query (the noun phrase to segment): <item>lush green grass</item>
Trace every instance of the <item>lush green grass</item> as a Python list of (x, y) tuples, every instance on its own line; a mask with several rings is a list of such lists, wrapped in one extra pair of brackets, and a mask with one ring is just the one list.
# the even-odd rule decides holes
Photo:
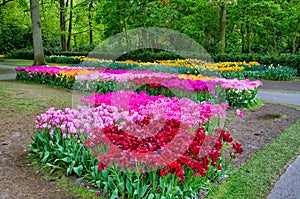
[(14, 81), (0, 81), (0, 104), (2, 108), (11, 108), (20, 111), (30, 111), (47, 110), (51, 107), (58, 107), (56, 108), (65, 107), (70, 107), (72, 104), (72, 93), (70, 90), (62, 89), (57, 89), (49, 86), (43, 85), (25, 83)]
[(294, 79), (290, 81), (295, 82), (296, 82), (300, 81), (300, 76), (298, 76)]
[(5, 65), (6, 64), (14, 66), (20, 66), (24, 65), (25, 66), (29, 66), (33, 64), (33, 60), (21, 59), (5, 59), (4, 63), (5, 61)]
[[(33, 62), (33, 60), (21, 59), (5, 59), (4, 63), (12, 66), (21, 66), (25, 67), (32, 66)], [(71, 64), (67, 64), (55, 63), (47, 63), (47, 65), (52, 66), (72, 66)]]
[[(293, 160), (300, 150), (299, 145), (300, 147), (300, 118), (298, 121), (278, 136), (270, 143), (252, 157), (251, 157), (249, 161), (238, 168), (231, 171), (227, 180), (223, 183), (215, 187), (210, 193), (208, 197), (220, 199), (223, 198), (238, 198), (236, 199), (245, 198), (250, 199), (265, 198), (272, 189), (275, 183), (283, 172), (292, 159)], [(299, 110), (300, 110), (300, 107), (292, 106)]]

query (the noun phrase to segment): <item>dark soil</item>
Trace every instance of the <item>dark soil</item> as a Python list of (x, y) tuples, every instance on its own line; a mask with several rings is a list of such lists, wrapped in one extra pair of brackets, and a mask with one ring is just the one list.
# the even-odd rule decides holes
[[(25, 85), (21, 84), (11, 88), (7, 93), (0, 92), (0, 165), (1, 172), (0, 179), (0, 198), (57, 198), (74, 198), (58, 187), (55, 187), (54, 183), (46, 180), (42, 174), (26, 161), (26, 153), (24, 149), (31, 141), (29, 133), (34, 134), (34, 121), (36, 116), (44, 112), (49, 108), (56, 105), (60, 108), (65, 107), (53, 101), (49, 102), (47, 109), (43, 104), (50, 98), (43, 93), (46, 89), (48, 93), (58, 93), (70, 98), (70, 92), (64, 90), (51, 88), (44, 86), (37, 88), (37, 85)], [(244, 117), (236, 119), (229, 124), (228, 128), (234, 138), (243, 144), (244, 153), (236, 158), (233, 164), (234, 168), (238, 166), (249, 159), (254, 154), (261, 149), (285, 129), (295, 122), (300, 116), (300, 111), (284, 106), (272, 104), (265, 104), (259, 108), (251, 110), (244, 110)], [(34, 99), (36, 103), (42, 103), (41, 108), (37, 110), (26, 111), (12, 107), (7, 108), (2, 99), (14, 97), (12, 95), (16, 97), (22, 96), (22, 100), (27, 97), (29, 100)], [(300, 89), (299, 82), (294, 83), (284, 82), (269, 82), (265, 82), (264, 88), (274, 89), (289, 90), (292, 88), (295, 90)], [(227, 115), (232, 116), (236, 112), (233, 110), (229, 110)], [(70, 104), (64, 106), (68, 107)]]

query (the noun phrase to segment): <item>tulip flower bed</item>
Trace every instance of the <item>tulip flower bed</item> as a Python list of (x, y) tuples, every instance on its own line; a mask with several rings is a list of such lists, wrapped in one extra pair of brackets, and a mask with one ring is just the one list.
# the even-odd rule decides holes
[[(240, 144), (234, 141), (229, 132), (225, 131), (221, 121), (225, 116), (225, 109), (229, 106), (225, 104), (220, 105), (207, 102), (198, 103), (186, 98), (180, 99), (176, 97), (169, 98), (162, 95), (150, 96), (145, 92), (138, 93), (126, 90), (115, 92), (109, 92), (105, 94), (96, 93), (81, 99), (82, 104), (75, 109), (56, 110), (51, 107), (46, 113), (36, 117), (37, 130), (30, 147), (31, 151), (37, 154), (41, 162), (54, 169), (64, 169), (68, 175), (75, 174), (84, 178), (85, 183), (94, 188), (95, 194), (111, 198), (197, 198), (202, 191), (208, 192), (212, 183), (217, 182), (227, 170), (232, 160), (243, 151)], [(229, 158), (224, 159), (225, 152), (230, 153)], [(238, 116), (242, 118), (242, 112), (238, 111)]]
[(176, 60), (157, 60), (154, 62), (141, 62), (129, 60), (123, 61), (115, 61), (84, 57), (85, 56), (75, 56), (71, 57), (61, 56), (56, 56), (54, 55), (46, 58), (47, 62), (59, 63), (63, 63), (80, 64), (83, 66), (91, 66), (101, 68), (121, 69), (126, 70), (150, 70), (155, 72), (159, 71), (171, 73), (184, 74), (189, 74), (200, 75), (198, 74), (213, 75), (225, 78), (233, 78), (244, 79), (248, 78), (253, 79), (259, 79), (276, 80), (283, 81), (290, 80), (296, 77), (297, 73), (297, 70), (286, 66), (279, 65), (275, 67), (271, 65), (263, 65), (259, 63), (254, 61), (250, 62), (229, 62), (207, 63), (206, 61), (194, 59)]
[(157, 60), (153, 63), (154, 62), (138, 62), (130, 60), (122, 61), (103, 60), (99, 59), (89, 58), (82, 58), (82, 66), (93, 66), (98, 68), (102, 68), (104, 67), (113, 69), (134, 70), (150, 70), (154, 72), (159, 72), (157, 71), (163, 72), (181, 74), (190, 74), (197, 75), (201, 74), (208, 75), (212, 75), (220, 77), (223, 77), (222, 73), (231, 74), (236, 74), (234, 72), (246, 70), (250, 68), (254, 69), (263, 67), (257, 62), (248, 62), (250, 63), (242, 62), (227, 62), (211, 63), (207, 63), (206, 61), (194, 59), (178, 60)]
[(86, 65), (100, 66), (101, 67), (108, 65), (119, 65), (118, 69), (125, 69), (129, 67), (141, 67), (148, 66), (146, 67), (155, 66), (153, 67), (161, 65), (172, 67), (185, 67), (194, 69), (211, 70), (218, 70), (222, 72), (227, 72), (243, 70), (245, 67), (260, 66), (259, 62), (248, 62), (250, 63), (242, 62), (220, 62), (213, 64), (206, 63), (204, 60), (190, 59), (165, 60), (157, 60), (154, 62), (142, 62), (129, 60), (123, 61), (116, 61), (100, 59), (86, 57), (84, 56), (70, 56), (72, 57), (62, 56), (53, 55), (46, 57), (46, 61), (51, 63), (69, 63), (73, 64), (74, 63), (79, 64), (83, 62)]
[(218, 98), (224, 98), (225, 96), (218, 96), (223, 93), (218, 91), (223, 90), (226, 95), (226, 99), (230, 106), (241, 107), (250, 107), (257, 104), (257, 90), (261, 83), (260, 81), (255, 81), (231, 79), (232, 80), (214, 77), (207, 77), (191, 75), (160, 73), (149, 71), (114, 70), (110, 69), (101, 69), (78, 67), (59, 67), (35, 66), (26, 68), (20, 67), (16, 68), (17, 74), (17, 79), (21, 80), (57, 86), (83, 91), (102, 93), (102, 94), (111, 91), (117, 91), (122, 89), (133, 90), (137, 92), (143, 91), (147, 91), (149, 95), (156, 95), (163, 94), (170, 97), (177, 96), (180, 98), (184, 97), (188, 97), (199, 103), (203, 101), (209, 101)]

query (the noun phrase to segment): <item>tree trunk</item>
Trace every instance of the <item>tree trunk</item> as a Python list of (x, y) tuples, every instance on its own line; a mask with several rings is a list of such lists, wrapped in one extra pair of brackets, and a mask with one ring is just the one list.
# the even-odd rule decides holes
[(62, 51), (66, 51), (67, 50), (66, 39), (66, 22), (65, 5), (65, 0), (60, 0), (60, 23), (61, 39), (61, 43)]
[(241, 38), (242, 42), (241, 40), (242, 46), (242, 53), (245, 53), (246, 49), (245, 51), (245, 41), (244, 30), (244, 26), (245, 25), (241, 24), (240, 33), (241, 31)]
[(251, 27), (251, 23), (250, 21), (246, 21), (246, 26), (247, 42), (247, 49), (246, 53), (252, 53), (252, 42), (251, 33), (251, 29), (250, 25)]
[(89, 31), (90, 45), (91, 46), (93, 42), (93, 36), (92, 21), (92, 16), (91, 11), (92, 13), (93, 0), (90, 0), (88, 11), (89, 11), (88, 15), (89, 25)]
[(39, 4), (39, 0), (30, 0), (30, 8), (31, 12), (32, 28), (33, 39), (34, 51), (34, 61), (33, 65), (46, 65), (46, 63), (44, 55), (43, 44), (41, 27), (40, 12)]
[(299, 15), (296, 27), (294, 34), (293, 43), (293, 47), (292, 54), (296, 54), (296, 45), (297, 35), (299, 28), (300, 21), (300, 17)]
[(71, 41), (72, 31), (72, 20), (73, 12), (72, 14), (73, 4), (73, 0), (70, 0), (70, 17), (69, 24), (68, 33), (67, 46), (67, 50), (70, 51), (71, 49), (71, 44), (70, 46)]
[(77, 46), (76, 35), (73, 35), (73, 39), (75, 48), (77, 48)]
[(221, 4), (220, 17), (220, 21), (219, 19), (220, 27), (220, 48), (219, 46), (220, 50), (220, 53), (225, 53), (226, 41), (226, 4), (222, 5)]

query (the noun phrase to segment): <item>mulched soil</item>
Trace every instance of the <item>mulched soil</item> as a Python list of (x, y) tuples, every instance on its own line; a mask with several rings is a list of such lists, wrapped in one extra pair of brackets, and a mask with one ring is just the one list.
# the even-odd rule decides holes
[[(28, 132), (34, 132), (34, 122), (36, 115), (41, 114), (44, 110), (25, 112), (21, 110), (16, 110), (12, 108), (6, 108), (0, 107), (0, 184), (0, 198), (76, 198), (69, 195), (51, 182), (45, 180), (40, 172), (34, 169), (33, 165), (28, 165), (25, 158), (27, 152), (22, 151), (30, 142), (30, 137)], [(244, 118), (237, 118), (228, 125), (228, 128), (234, 138), (243, 144), (244, 153), (238, 157), (233, 163), (233, 167), (237, 167), (249, 159), (254, 154), (261, 149), (267, 144), (271, 142), (275, 137), (292, 124), (300, 117), (300, 111), (284, 106), (272, 104), (266, 104), (259, 108), (251, 110), (244, 110)], [(300, 86), (300, 82), (280, 82), (264, 81), (263, 88), (267, 89), (294, 90), (299, 90)], [(235, 110), (228, 110), (228, 117), (235, 114)], [(16, 90), (16, 94), (19, 92)]]

